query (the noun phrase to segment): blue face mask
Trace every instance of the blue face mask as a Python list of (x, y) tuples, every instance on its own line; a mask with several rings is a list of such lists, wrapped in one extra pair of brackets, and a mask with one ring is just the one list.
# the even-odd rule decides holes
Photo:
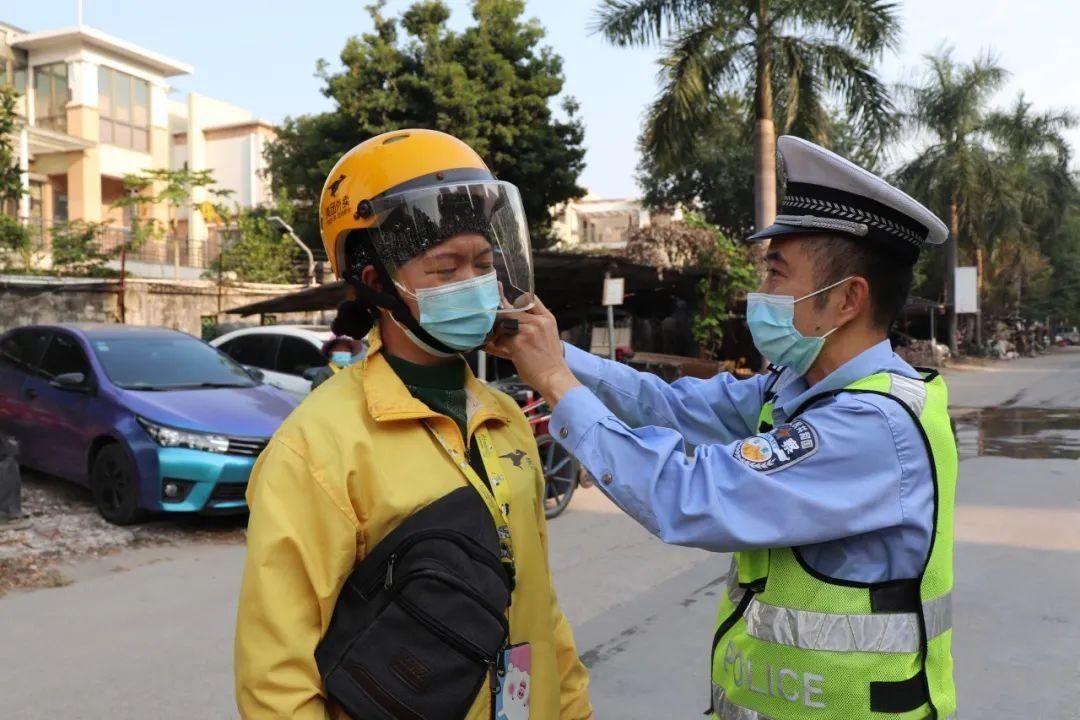
[(425, 331), (448, 347), (458, 351), (467, 352), (482, 346), (493, 328), (501, 300), (496, 273), (492, 272), (482, 276), (433, 288), (419, 289), (415, 292), (419, 308), (419, 324)]
[(836, 287), (847, 281), (850, 277), (797, 299), (789, 295), (777, 295), (762, 293), (748, 293), (747, 298), (747, 321), (754, 345), (762, 355), (772, 364), (802, 375), (808, 371), (820, 353), (826, 338), (838, 329), (838, 327), (819, 337), (807, 337), (802, 335), (794, 325), (795, 304)]
[(353, 363), (355, 358), (353, 354), (347, 351), (336, 351), (331, 353), (331, 362), (340, 367), (346, 367)]

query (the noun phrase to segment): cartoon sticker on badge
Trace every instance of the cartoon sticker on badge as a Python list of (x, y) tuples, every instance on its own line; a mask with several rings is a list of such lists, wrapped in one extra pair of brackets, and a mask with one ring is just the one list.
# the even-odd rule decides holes
[(528, 643), (509, 648), (503, 653), (502, 663), (505, 672), (500, 676), (500, 683), (496, 693), (495, 720), (529, 720), (530, 714), (529, 710), (531, 689), (531, 647)]
[(819, 440), (816, 430), (804, 420), (796, 419), (790, 423), (781, 425), (768, 432), (748, 438), (737, 444), (733, 453), (736, 460), (753, 469), (768, 474), (789, 467), (813, 455), (818, 450)]

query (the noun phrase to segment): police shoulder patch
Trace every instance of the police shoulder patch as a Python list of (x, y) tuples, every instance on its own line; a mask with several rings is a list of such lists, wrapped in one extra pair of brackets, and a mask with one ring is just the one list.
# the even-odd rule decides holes
[(743, 440), (736, 445), (733, 454), (736, 460), (753, 469), (768, 474), (792, 466), (813, 455), (819, 447), (819, 439), (816, 430), (804, 420), (796, 419), (790, 423), (779, 425), (769, 432), (760, 434)]

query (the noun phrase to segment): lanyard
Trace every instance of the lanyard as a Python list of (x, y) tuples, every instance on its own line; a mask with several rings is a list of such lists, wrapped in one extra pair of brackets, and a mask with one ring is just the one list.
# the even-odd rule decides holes
[(509, 521), (508, 517), (510, 490), (502, 471), (502, 467), (487, 428), (482, 426), (473, 433), (479, 451), (480, 457), (491, 484), (491, 490), (482, 480), (465, 457), (456, 452), (439, 432), (430, 423), (424, 423), (428, 430), (436, 439), (449, 457), (453, 460), (468, 482), (480, 495), (488, 509), (495, 523), (500, 545), (501, 561), (509, 565), (512, 572), (514, 563)]

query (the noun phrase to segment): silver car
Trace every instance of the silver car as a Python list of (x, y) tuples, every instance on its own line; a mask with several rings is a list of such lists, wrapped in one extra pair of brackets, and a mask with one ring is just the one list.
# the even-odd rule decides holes
[(299, 398), (305, 397), (311, 390), (311, 371), (328, 364), (321, 351), (322, 344), (334, 336), (329, 327), (316, 325), (272, 325), (235, 330), (211, 341), (211, 345), (220, 349), (241, 365), (257, 368), (262, 372), (264, 382), (287, 392)]

